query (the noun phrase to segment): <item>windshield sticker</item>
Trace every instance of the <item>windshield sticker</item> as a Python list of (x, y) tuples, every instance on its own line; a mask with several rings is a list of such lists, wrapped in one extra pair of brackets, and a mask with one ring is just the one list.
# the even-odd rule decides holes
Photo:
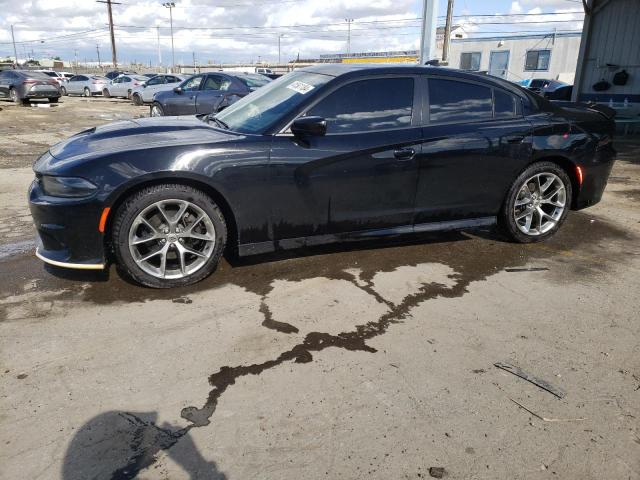
[(287, 88), (293, 90), (298, 93), (303, 94), (305, 94), (311, 91), (314, 87), (315, 86), (299, 81), (294, 81), (285, 88)]

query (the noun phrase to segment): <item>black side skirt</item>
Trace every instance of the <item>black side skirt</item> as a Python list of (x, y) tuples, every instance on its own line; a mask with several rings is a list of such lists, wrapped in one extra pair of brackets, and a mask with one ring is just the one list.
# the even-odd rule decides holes
[(385, 237), (424, 232), (447, 231), (494, 225), (497, 220), (495, 216), (470, 219), (434, 222), (412, 225), (408, 225), (384, 229), (369, 230), (293, 238), (271, 241), (239, 245), (237, 253), (241, 256), (247, 256), (267, 253), (282, 250), (288, 250), (334, 243), (368, 240)]

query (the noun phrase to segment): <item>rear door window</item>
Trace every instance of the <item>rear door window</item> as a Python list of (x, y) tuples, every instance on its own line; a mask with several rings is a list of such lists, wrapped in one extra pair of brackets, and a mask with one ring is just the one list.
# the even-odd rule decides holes
[(376, 131), (410, 126), (413, 110), (414, 82), (413, 78), (399, 78), (372, 79), (357, 81), (348, 84), (331, 93), (308, 111), (307, 116), (322, 116), (327, 122), (327, 134)]
[(431, 123), (440, 123), (488, 120), (493, 118), (492, 92), (491, 88), (476, 84), (453, 80), (429, 78), (428, 82), (429, 88), (429, 118)]
[(513, 118), (516, 114), (516, 100), (514, 96), (506, 92), (494, 88), (494, 106), (495, 118), (498, 119)]

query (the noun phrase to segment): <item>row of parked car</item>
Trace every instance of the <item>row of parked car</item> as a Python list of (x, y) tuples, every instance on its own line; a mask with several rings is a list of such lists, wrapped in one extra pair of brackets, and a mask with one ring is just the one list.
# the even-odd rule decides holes
[(168, 74), (146, 74), (142, 75), (132, 72), (113, 71), (105, 75), (81, 74), (74, 75), (66, 72), (44, 71), (8, 70), (0, 72), (0, 98), (5, 97), (17, 103), (25, 103), (34, 98), (46, 98), (54, 104), (62, 95), (78, 95), (88, 97), (100, 95), (106, 98), (129, 98), (137, 105), (151, 105), (151, 116), (205, 114), (220, 111), (254, 90), (268, 83), (271, 79), (265, 75), (257, 73), (231, 72), (210, 72), (192, 75)]

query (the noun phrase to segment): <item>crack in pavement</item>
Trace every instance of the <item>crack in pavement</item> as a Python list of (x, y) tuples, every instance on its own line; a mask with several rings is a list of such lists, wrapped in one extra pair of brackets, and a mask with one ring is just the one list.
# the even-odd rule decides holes
[[(395, 305), (376, 292), (371, 278), (364, 280), (364, 284), (352, 274), (347, 274), (354, 285), (387, 306), (389, 310), (378, 319), (356, 326), (354, 330), (340, 333), (336, 335), (320, 332), (309, 332), (302, 342), (283, 352), (274, 359), (258, 364), (221, 367), (218, 372), (211, 375), (208, 380), (212, 388), (202, 408), (192, 406), (182, 409), (180, 416), (192, 424), (180, 430), (171, 433), (169, 438), (160, 437), (160, 441), (150, 443), (140, 448), (140, 444), (132, 445), (132, 451), (137, 452), (126, 465), (113, 473), (111, 479), (122, 480), (134, 478), (141, 470), (150, 466), (157, 461), (157, 455), (160, 451), (169, 449), (193, 428), (205, 427), (211, 423), (210, 419), (215, 412), (220, 398), (237, 379), (249, 375), (259, 375), (265, 371), (276, 367), (286, 362), (307, 363), (314, 361), (312, 352), (319, 352), (332, 347), (353, 351), (361, 351), (371, 353), (378, 351), (365, 342), (385, 333), (391, 325), (400, 323), (410, 315), (409, 311), (424, 301), (438, 297), (455, 297), (464, 295), (471, 280), (463, 280), (456, 274), (449, 277), (459, 281), (454, 285), (450, 286), (435, 282), (422, 285), (417, 292), (406, 296), (400, 304)], [(271, 313), (263, 299), (260, 309), (265, 316), (265, 323), (274, 322), (294, 327), (287, 323), (277, 322), (271, 318)]]

